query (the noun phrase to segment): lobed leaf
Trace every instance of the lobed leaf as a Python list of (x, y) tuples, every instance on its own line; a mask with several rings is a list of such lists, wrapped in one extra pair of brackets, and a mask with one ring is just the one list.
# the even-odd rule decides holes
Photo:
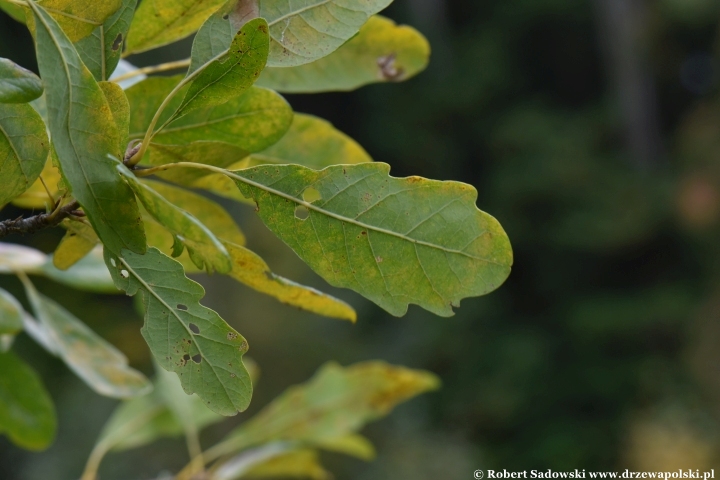
[(105, 259), (117, 286), (131, 296), (141, 293), (146, 315), (142, 333), (159, 364), (167, 370), (177, 372), (186, 394), (196, 393), (211, 410), (222, 415), (233, 415), (247, 408), (252, 392), (252, 386), (249, 375), (242, 362), (242, 357), (248, 348), (247, 341), (221, 319), (217, 313), (201, 305), (199, 301), (204, 295), (204, 288), (186, 277), (179, 263), (151, 247), (145, 255), (138, 255), (130, 251), (124, 251), (121, 258), (106, 250)]
[(125, 398), (144, 395), (152, 388), (147, 378), (139, 372), (129, 367), (127, 359), (121, 352), (94, 332), (60, 305), (36, 291), (32, 285), (25, 277), (21, 277), (33, 310), (49, 340), (53, 346), (50, 352), (58, 356), (91, 388), (101, 395), (118, 398)]
[(265, 224), (288, 245), (312, 268), (332, 285), (351, 288), (396, 316), (402, 316), (412, 302), (440, 316), (451, 316), (462, 298), (485, 294), (497, 288), (509, 275), (512, 259), (510, 243), (500, 224), (492, 217), (476, 208), (477, 192), (473, 187), (462, 183), (429, 180), (419, 177), (397, 178), (389, 176), (389, 165), (380, 163), (332, 166), (318, 171), (295, 165), (260, 166), (234, 172), (236, 183), (242, 194), (256, 202), (258, 214)]
[(123, 48), (135, 11), (138, 0), (122, 0), (121, 6), (99, 26), (94, 29), (90, 35), (75, 43), (75, 47), (84, 63), (98, 81), (107, 80), (116, 68), (121, 58)]
[(0, 354), (0, 413), (0, 432), (8, 435), (12, 442), (24, 448), (34, 450), (43, 450), (51, 444), (56, 434), (57, 422), (52, 400), (42, 384), (40, 378), (28, 365), (13, 354), (9, 352)]
[(235, 36), (228, 50), (197, 69), (186, 77), (192, 80), (184, 97), (174, 116), (178, 117), (198, 109), (211, 107), (222, 104), (235, 97), (240, 95), (250, 88), (259, 76), (267, 61), (269, 44), (268, 27), (264, 19), (258, 18), (246, 23)]
[(159, 47), (179, 40), (195, 32), (211, 14), (217, 10), (226, 0), (174, 0), (169, 2), (165, 0), (144, 0), (137, 9), (128, 34), (126, 54), (136, 53)]
[(118, 164), (118, 169), (138, 197), (148, 213), (160, 224), (166, 228), (172, 233), (174, 238), (186, 247), (191, 257), (199, 268), (205, 268), (210, 272), (216, 270), (221, 273), (225, 273), (231, 270), (230, 258), (225, 248), (213, 233), (195, 217), (165, 198), (151, 187), (148, 183), (139, 181), (126, 167)]
[(0, 58), (0, 103), (27, 103), (41, 96), (43, 91), (42, 83), (39, 77), (30, 71), (5, 58)]
[(327, 56), (311, 63), (287, 68), (270, 67), (265, 69), (258, 80), (258, 85), (289, 93), (313, 93), (327, 91), (349, 91), (371, 83), (404, 81), (414, 76), (426, 68), (429, 60), (430, 46), (424, 36), (410, 26), (398, 26), (391, 20), (377, 15), (370, 18), (357, 35)]
[(15, 334), (22, 330), (23, 327), (22, 316), (23, 309), (19, 302), (15, 298), (15, 297), (5, 290), (0, 288), (0, 335), (11, 334)]
[(231, 453), (247, 447), (273, 441), (297, 441), (311, 445), (326, 444), (332, 439), (336, 439), (355, 432), (368, 423), (386, 415), (397, 405), (415, 396), (438, 388), (439, 382), (436, 376), (428, 372), (390, 365), (384, 362), (375, 361), (360, 363), (344, 368), (332, 362), (324, 365), (307, 383), (290, 388), (274, 400), (259, 413), (232, 431), (224, 441), (212, 449), (218, 453)]
[(49, 128), (61, 167), (62, 173), (71, 189), (72, 193), (82, 206), (96, 232), (105, 245), (113, 251), (118, 252), (125, 248), (138, 252), (145, 251), (146, 246), (137, 205), (130, 189), (120, 177), (114, 167), (116, 163), (107, 155), (119, 155), (120, 137), (105, 95), (81, 60), (67, 37), (60, 29), (57, 23), (37, 4), (30, 2), (36, 21), (36, 42), (39, 68), (44, 82), (48, 108)]
[(25, 191), (38, 179), (48, 157), (49, 149), (49, 142), (44, 124), (41, 118), (32, 107), (26, 104), (0, 104), (0, 156), (3, 160), (0, 164), (0, 176), (3, 185), (0, 191), (0, 207)]
[(355, 35), (370, 17), (387, 7), (393, 0), (304, 0), (300, 1), (260, 1), (260, 16), (268, 20), (271, 40), (268, 67), (291, 67), (308, 63), (330, 54)]

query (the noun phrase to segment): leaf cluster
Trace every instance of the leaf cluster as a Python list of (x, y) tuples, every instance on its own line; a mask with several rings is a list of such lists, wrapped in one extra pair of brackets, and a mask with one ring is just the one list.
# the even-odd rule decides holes
[[(130, 399), (112, 418), (91, 458), (85, 478), (93, 478), (101, 457), (110, 450), (143, 444), (161, 435), (185, 433), (192, 459), (184, 478), (216, 459), (215, 478), (238, 478), (254, 468), (282, 473), (283, 465), (302, 465), (319, 473), (314, 448), (327, 448), (370, 458), (368, 442), (354, 433), (364, 423), (387, 413), (395, 404), (437, 385), (429, 374), (373, 363), (350, 367), (326, 366), (308, 386), (292, 390), (203, 456), (196, 436), (201, 427), (247, 408), (252, 392), (251, 374), (243, 360), (249, 342), (215, 312), (200, 304), (205, 290), (185, 274), (203, 272), (224, 274), (283, 303), (324, 316), (356, 322), (356, 312), (345, 302), (272, 273), (264, 260), (245, 246), (245, 236), (230, 214), (206, 192), (253, 206), (263, 223), (329, 284), (352, 289), (394, 315), (404, 315), (410, 303), (447, 317), (463, 298), (486, 294), (500, 286), (509, 273), (513, 258), (509, 242), (499, 222), (476, 207), (477, 192), (472, 186), (450, 181), (391, 177), (388, 164), (374, 162), (360, 145), (322, 119), (294, 112), (280, 93), (349, 90), (374, 82), (396, 82), (411, 78), (427, 66), (430, 48), (421, 33), (377, 15), (391, 0), (334, 0), (301, 6), (286, 2), (229, 1), (109, 0), (88, 3), (77, 0), (3, 0), (0, 7), (30, 28), (35, 42), (40, 76), (0, 58), (0, 149), (2, 153), (0, 203), (45, 210), (67, 232), (52, 257), (23, 247), (0, 243), (0, 271), (16, 274), (24, 285), (34, 317), (11, 296), (0, 290), (0, 340), (7, 351), (14, 335), (23, 329), (100, 394)], [(155, 393), (146, 377), (128, 366), (124, 356), (59, 305), (36, 290), (27, 275), (43, 275), (90, 291), (120, 291), (139, 298), (146, 318), (142, 333), (159, 367)], [(34, 425), (18, 425), (0, 416), (0, 428), (19, 444), (33, 448), (46, 447), (55, 432), (52, 405), (34, 374), (23, 364), (15, 377), (0, 385), (10, 393), (1, 397), (21, 404), (24, 377), (38, 399)], [(139, 70), (121, 58), (171, 43), (196, 33), (188, 60)], [(265, 458), (262, 464), (232, 457), (247, 448), (260, 449), (253, 458)], [(180, 67), (188, 69), (183, 76), (145, 76)], [(12, 353), (3, 353), (0, 362), (21, 364)], [(175, 390), (192, 396), (166, 394)]]

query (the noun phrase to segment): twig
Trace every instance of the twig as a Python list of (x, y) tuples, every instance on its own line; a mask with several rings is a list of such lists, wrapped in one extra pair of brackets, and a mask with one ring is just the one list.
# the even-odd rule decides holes
[(57, 225), (63, 220), (71, 216), (84, 216), (82, 212), (76, 210), (81, 206), (76, 200), (70, 203), (56, 209), (53, 212), (36, 215), (25, 219), (21, 217), (0, 222), (0, 239), (11, 234), (32, 234), (42, 229), (52, 227)]
[(157, 65), (140, 68), (118, 76), (118, 77), (113, 78), (109, 81), (115, 82), (119, 82), (139, 75), (146, 74), (156, 73), (171, 70), (185, 68), (190, 65), (190, 59), (186, 59), (184, 60), (169, 62)]

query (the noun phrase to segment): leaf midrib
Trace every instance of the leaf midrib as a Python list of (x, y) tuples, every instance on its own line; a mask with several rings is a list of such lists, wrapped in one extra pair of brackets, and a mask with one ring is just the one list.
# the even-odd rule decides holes
[[(273, 188), (238, 175), (226, 170), (218, 169), (228, 176), (247, 184), (294, 202), (309, 209), (343, 222), (353, 224), (362, 228), (396, 237), (409, 242), (443, 251), (449, 253), (465, 256), (476, 260), (499, 265), (501, 264), (488, 259), (469, 254), (461, 250), (451, 249), (426, 241), (412, 238), (399, 233), (352, 219), (321, 208), (315, 205)], [(487, 232), (487, 230), (475, 237), (477, 238)]]

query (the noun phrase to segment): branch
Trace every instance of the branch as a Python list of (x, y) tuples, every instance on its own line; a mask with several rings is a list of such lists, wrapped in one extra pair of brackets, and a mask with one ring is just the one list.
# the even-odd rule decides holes
[(37, 215), (24, 219), (21, 216), (16, 219), (7, 220), (0, 222), (0, 239), (11, 234), (32, 234), (42, 229), (56, 226), (63, 220), (70, 216), (84, 216), (82, 212), (76, 210), (81, 206), (76, 200), (70, 203), (58, 208), (52, 212)]

